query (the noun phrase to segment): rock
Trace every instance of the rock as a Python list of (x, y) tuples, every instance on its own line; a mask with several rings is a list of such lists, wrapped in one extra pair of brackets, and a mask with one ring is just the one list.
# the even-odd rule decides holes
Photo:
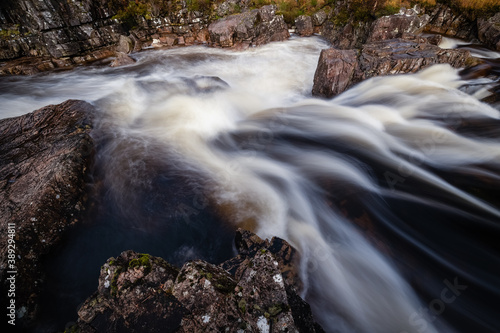
[(500, 52), (500, 12), (487, 19), (483, 18), (478, 18), (477, 22), (478, 30), (478, 36), (480, 41), (489, 46)]
[(398, 14), (398, 15), (383, 16), (373, 22), (371, 31), (367, 41), (368, 42), (397, 38), (401, 38), (405, 33), (418, 34), (422, 31), (429, 18), (426, 14), (422, 17), (415, 15)]
[(339, 94), (347, 89), (352, 83), (354, 73), (358, 66), (358, 60), (356, 50), (348, 50), (326, 49), (321, 52), (317, 68), (315, 73), (312, 94), (315, 96), (326, 97), (328, 98)]
[(248, 331), (253, 332), (323, 332), (320, 326), (314, 322), (309, 305), (298, 296), (296, 282), (299, 276), (287, 273), (295, 270), (296, 251), (282, 239), (263, 240), (251, 233), (241, 229), (237, 231), (236, 245), (240, 252), (238, 256), (218, 266), (199, 260), (187, 262), (180, 270), (166, 263), (163, 259), (129, 251), (124, 252), (117, 258), (111, 258), (101, 268), (98, 291), (85, 302), (78, 312), (79, 319), (74, 329), (84, 332), (119, 332), (123, 331), (132, 332), (144, 331), (153, 332), (224, 332)]
[(118, 67), (133, 64), (137, 61), (135, 60), (126, 54), (122, 52), (117, 52), (116, 54), (116, 58), (114, 59), (110, 65), (112, 67)]
[(208, 30), (210, 37), (210, 44), (214, 46), (227, 47), (232, 47), (238, 44), (245, 44), (257, 46), (274, 41), (281, 41), (286, 39), (290, 36), (282, 15), (276, 15), (276, 6), (272, 5), (268, 5), (242, 14), (233, 15), (210, 24)]
[(360, 22), (356, 24), (349, 22), (344, 25), (337, 25), (331, 20), (327, 20), (322, 26), (321, 31), (321, 35), (331, 43), (333, 47), (340, 49), (345, 49), (360, 48), (366, 41), (371, 30), (371, 22)]
[(470, 40), (477, 38), (477, 27), (473, 20), (468, 18), (465, 13), (455, 14), (451, 8), (443, 4), (438, 3), (435, 7), (428, 11), (429, 20), (424, 29), (424, 32), (436, 33), (453, 37)]
[(305, 15), (300, 15), (302, 16), (298, 16), (295, 20), (296, 32), (301, 36), (311, 36), (313, 33), (313, 25), (311, 16)]
[[(333, 50), (323, 51), (320, 57), (314, 78), (313, 95), (329, 98), (338, 94), (355, 84), (369, 78), (376, 76), (409, 73), (414, 73), (431, 65), (441, 63), (447, 63), (456, 68), (464, 67), (474, 62), (468, 51), (459, 49), (453, 50), (442, 49), (437, 46), (429, 44), (400, 39), (385, 40), (364, 45), (357, 56), (357, 61), (353, 60), (353, 50)], [(354, 63), (354, 69), (350, 68), (349, 63)], [(335, 77), (336, 73), (339, 77)]]
[[(83, 101), (70, 100), (58, 105), (51, 105), (19, 117), (0, 120), (0, 200), (0, 233), (7, 236), (10, 225), (14, 227), (15, 253), (15, 263), (8, 261), (7, 237), (0, 237), (0, 279), (4, 282), (1, 289), (2, 295), (7, 295), (6, 277), (11, 270), (17, 271), (16, 280), (16, 307), (18, 314), (25, 313), (16, 324), (22, 327), (22, 323), (27, 323), (36, 316), (37, 302), (43, 281), (41, 270), (43, 256), (58, 246), (65, 231), (69, 226), (78, 222), (86, 201), (85, 179), (92, 159), (94, 146), (89, 134), (92, 126), (93, 106)], [(2, 307), (7, 300), (6, 297), (2, 297)]]
[(324, 10), (320, 10), (312, 15), (312, 22), (314, 26), (321, 26), (326, 20), (328, 16), (328, 15)]
[(120, 35), (119, 39), (118, 44), (116, 47), (116, 52), (119, 52), (127, 54), (131, 53), (134, 49), (134, 44), (131, 38), (128, 37), (123, 35)]

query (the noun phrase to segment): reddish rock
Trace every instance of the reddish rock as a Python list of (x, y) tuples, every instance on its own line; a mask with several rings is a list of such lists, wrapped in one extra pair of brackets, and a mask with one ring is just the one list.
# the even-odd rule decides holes
[[(43, 256), (57, 247), (65, 231), (69, 226), (78, 222), (85, 207), (86, 197), (85, 178), (88, 173), (93, 153), (93, 142), (89, 134), (92, 126), (93, 107), (86, 102), (71, 100), (61, 104), (48, 106), (20, 117), (0, 120), (0, 234), (7, 235), (8, 224), (15, 226), (15, 268), (17, 272), (16, 283), (16, 307), (19, 315), (24, 314), (16, 323), (20, 327), (35, 317), (38, 298), (43, 282), (41, 270)], [(7, 237), (0, 237), (0, 281), (6, 281), (6, 271), (12, 270), (7, 255)], [(1, 294), (7, 296), (6, 285), (2, 284)], [(6, 298), (2, 298), (1, 306)]]
[(478, 29), (478, 36), (481, 41), (487, 45), (499, 51), (500, 51), (500, 13), (496, 13), (495, 15), (487, 19), (483, 18), (479, 18), (477, 21)]
[(346, 50), (328, 49), (321, 52), (317, 68), (314, 76), (313, 95), (328, 98), (338, 94), (346, 90), (352, 83), (354, 73), (358, 66), (358, 60), (356, 50)]
[(399, 39), (394, 39), (366, 44), (359, 52), (352, 50), (338, 50), (332, 49), (322, 51), (315, 74), (313, 90), (313, 95), (330, 98), (344, 91), (353, 85), (366, 79), (376, 76), (409, 73), (414, 73), (431, 65), (441, 63), (447, 63), (456, 68), (460, 68), (474, 62), (469, 51), (459, 49), (453, 50), (446, 50), (431, 44)]

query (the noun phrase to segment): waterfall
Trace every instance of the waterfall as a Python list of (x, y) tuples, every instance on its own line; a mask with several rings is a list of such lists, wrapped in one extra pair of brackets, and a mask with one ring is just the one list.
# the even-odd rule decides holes
[[(93, 101), (100, 111), (96, 133), (100, 148), (98, 156), (103, 186), (124, 216), (131, 216), (135, 227), (140, 229), (147, 216), (136, 211), (147, 191), (157, 191), (154, 174), (167, 164), (171, 174), (186, 177), (186, 186), (196, 189), (196, 197), (171, 209), (203, 223), (202, 208), (210, 205), (222, 222), (233, 228), (242, 227), (250, 229), (262, 237), (281, 236), (298, 249), (301, 259), (300, 273), (304, 284), (302, 295), (310, 304), (317, 319), (328, 332), (446, 332), (476, 327), (493, 331), (498, 324), (493, 305), (500, 295), (498, 277), (490, 267), (500, 267), (498, 243), (500, 214), (497, 188), (500, 184), (500, 112), (458, 89), (463, 83), (455, 70), (446, 65), (437, 65), (415, 74), (372, 78), (328, 101), (310, 97), (313, 76), (320, 50), (327, 46), (320, 39), (312, 37), (271, 44), (242, 52), (195, 47), (137, 53), (138, 62), (130, 67), (114, 69), (93, 68), (30, 78), (14, 78), (9, 82), (1, 81), (3, 106), (0, 115), (6, 117), (14, 106), (22, 113), (51, 102), (78, 97)], [(20, 88), (34, 85), (40, 91), (28, 100)]]

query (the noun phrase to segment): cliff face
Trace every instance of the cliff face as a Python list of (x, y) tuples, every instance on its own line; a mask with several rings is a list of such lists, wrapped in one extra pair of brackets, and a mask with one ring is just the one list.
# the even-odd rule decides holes
[(0, 6), (0, 60), (8, 60), (24, 56), (49, 57), (58, 58), (74, 56), (114, 44), (118, 41), (119, 34), (122, 30), (119, 24), (110, 18), (115, 14), (110, 8), (109, 0), (75, 0), (67, 1), (45, 0), (9, 0)]

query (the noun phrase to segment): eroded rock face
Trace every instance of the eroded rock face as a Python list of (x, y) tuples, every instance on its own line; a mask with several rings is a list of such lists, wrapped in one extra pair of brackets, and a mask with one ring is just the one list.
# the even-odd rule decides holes
[(483, 18), (478, 18), (477, 22), (478, 28), (478, 36), (480, 41), (493, 48), (500, 51), (500, 13), (498, 13), (493, 16), (487, 19)]
[(210, 37), (210, 44), (214, 46), (227, 47), (239, 46), (241, 47), (256, 46), (275, 41), (281, 41), (287, 39), (289, 35), (287, 27), (282, 15), (276, 15), (276, 6), (269, 5), (244, 13), (230, 16), (210, 24), (208, 30)]
[(88, 299), (79, 311), (79, 319), (76, 327), (83, 332), (119, 332), (123, 331), (132, 332), (205, 332), (209, 331), (218, 332), (324, 332), (313, 320), (309, 306), (297, 295), (298, 277), (294, 264), (297, 257), (294, 249), (282, 239), (263, 240), (251, 233), (240, 229), (237, 233), (235, 242), (240, 254), (236, 257), (218, 266), (199, 260), (188, 262), (179, 270), (159, 258), (130, 251), (123, 252), (117, 259), (110, 258), (101, 270), (98, 291)]
[[(16, 308), (20, 317), (16, 325), (29, 322), (36, 314), (38, 295), (42, 286), (41, 261), (44, 255), (57, 246), (65, 230), (71, 225), (77, 223), (85, 206), (86, 197), (85, 180), (92, 158), (94, 146), (90, 134), (92, 123), (93, 106), (83, 101), (70, 100), (61, 104), (48, 106), (23, 116), (0, 120), (0, 231), (2, 235), (7, 235), (10, 225), (15, 231), (15, 259), (14, 270), (8, 261), (7, 237), (0, 237), (0, 281), (6, 281), (7, 271), (16, 270)], [(2, 295), (7, 295), (7, 285), (2, 284)]]
[(442, 49), (432, 44), (400, 39), (392, 39), (366, 44), (357, 54), (352, 50), (324, 50), (320, 57), (314, 80), (313, 95), (329, 98), (339, 94), (358, 82), (376, 76), (409, 73), (414, 73), (431, 65), (441, 63), (447, 63), (456, 68), (463, 67), (467, 64), (474, 63), (468, 51), (458, 49), (454, 50)]
[(437, 33), (449, 36), (470, 40), (476, 38), (477, 34), (477, 27), (474, 20), (470, 19), (463, 14), (457, 14), (448, 6), (441, 4), (437, 4), (433, 9), (428, 10), (429, 20), (424, 29), (425, 32)]

